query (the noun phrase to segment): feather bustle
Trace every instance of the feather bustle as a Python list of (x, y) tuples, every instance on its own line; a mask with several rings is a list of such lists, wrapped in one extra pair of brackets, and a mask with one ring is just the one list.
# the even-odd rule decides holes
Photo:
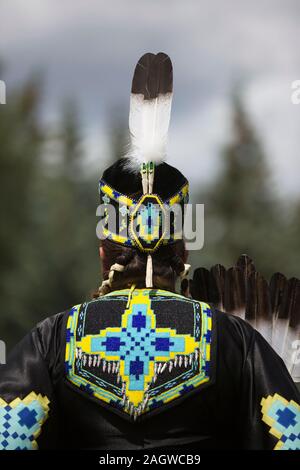
[(214, 304), (219, 309), (223, 309), (228, 313), (232, 313), (243, 318), (259, 331), (283, 359), (294, 380), (300, 380), (300, 364), (295, 361), (300, 340), (300, 280), (293, 278), (288, 280), (282, 273), (274, 273), (269, 282), (256, 270), (253, 261), (246, 255), (242, 255), (238, 260), (235, 266), (227, 270), (222, 265), (216, 265), (209, 271), (205, 268), (196, 268), (191, 284), (191, 293), (193, 298)]

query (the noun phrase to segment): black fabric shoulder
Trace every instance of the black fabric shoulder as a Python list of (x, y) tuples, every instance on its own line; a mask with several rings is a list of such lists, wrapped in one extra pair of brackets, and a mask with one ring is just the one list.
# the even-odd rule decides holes
[(40, 350), (42, 357), (46, 360), (48, 359), (50, 354), (57, 352), (57, 346), (58, 346), (56, 342), (58, 329), (60, 328), (63, 318), (63, 317), (66, 312), (62, 312), (46, 318), (37, 324), (35, 329), (39, 338)]
[(220, 350), (225, 350), (232, 349), (234, 353), (238, 353), (238, 357), (242, 362), (241, 366), (243, 367), (251, 350), (253, 349), (257, 332), (251, 325), (239, 317), (216, 310), (215, 309), (215, 314), (217, 326), (218, 346)]
[(36, 344), (39, 349), (41, 355), (47, 366), (54, 383), (63, 375), (63, 364), (64, 350), (65, 326), (69, 312), (68, 310), (49, 317), (37, 324), (37, 325), (33, 331), (33, 336), (37, 336), (38, 340)]

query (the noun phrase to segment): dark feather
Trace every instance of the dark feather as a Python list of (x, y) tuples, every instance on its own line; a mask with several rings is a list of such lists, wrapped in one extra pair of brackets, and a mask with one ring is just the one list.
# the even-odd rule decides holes
[(210, 269), (212, 279), (215, 284), (216, 292), (215, 304), (220, 310), (224, 310), (224, 303), (225, 287), (225, 283), (226, 271), (225, 267), (220, 264), (218, 264), (214, 266)]
[(209, 302), (210, 275), (210, 272), (205, 268), (197, 268), (194, 272), (192, 285), (191, 288), (191, 294), (194, 299), (199, 300), (205, 302)]
[(135, 94), (142, 94), (145, 100), (155, 99), (160, 94), (172, 93), (173, 87), (173, 79), (172, 64), (169, 56), (161, 52), (157, 54), (149, 53), (144, 54), (139, 60), (135, 69), (132, 84), (131, 92)]
[(276, 319), (278, 315), (281, 303), (282, 303), (283, 294), (287, 281), (286, 277), (282, 274), (278, 272), (273, 274), (270, 280), (270, 287), (271, 303), (274, 319)]
[(225, 286), (224, 303), (225, 311), (229, 313), (233, 313), (239, 316), (244, 317), (245, 307), (245, 286), (244, 275), (241, 269), (235, 266), (226, 271), (225, 280)]
[(243, 272), (245, 279), (249, 277), (251, 273), (256, 271), (255, 265), (254, 264), (252, 260), (248, 255), (244, 254), (240, 256), (237, 261), (236, 266)]
[(247, 282), (246, 297), (246, 304), (245, 319), (264, 336), (267, 341), (271, 342), (272, 336), (272, 313), (270, 292), (268, 283), (260, 273), (256, 272), (252, 272), (249, 277)]
[(281, 303), (278, 314), (278, 318), (283, 319), (289, 319), (291, 316), (292, 311), (294, 310), (296, 298), (297, 288), (299, 281), (299, 280), (295, 278), (290, 278), (287, 282), (284, 289)]
[(180, 288), (181, 286), (181, 295), (186, 296), (184, 297), (188, 297), (190, 296), (189, 287), (189, 280), (186, 278), (182, 280), (181, 284)]
[(269, 287), (267, 282), (261, 274), (257, 272), (252, 272), (248, 279), (247, 283), (246, 306), (246, 319), (251, 321), (255, 319), (257, 320), (260, 318), (268, 320), (271, 320), (271, 303), (270, 292)]
[(295, 328), (299, 327), (300, 323), (300, 280), (296, 278), (293, 278), (288, 281), (292, 285), (290, 293), (291, 296), (289, 310), (290, 308), (290, 326), (291, 328)]

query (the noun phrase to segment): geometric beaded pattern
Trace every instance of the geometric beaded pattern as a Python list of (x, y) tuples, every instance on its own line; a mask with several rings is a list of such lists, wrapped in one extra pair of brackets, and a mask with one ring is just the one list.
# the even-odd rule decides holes
[(269, 432), (279, 440), (273, 450), (300, 450), (300, 406), (292, 400), (289, 402), (277, 393), (272, 396), (270, 394), (268, 397), (261, 400), (263, 420), (270, 428)]
[(136, 206), (130, 217), (130, 233), (134, 241), (141, 251), (154, 251), (163, 241), (165, 237), (165, 233), (164, 224), (166, 224), (166, 213), (162, 202), (158, 196), (150, 194), (151, 195), (144, 195)]
[[(99, 188), (100, 200), (104, 207), (104, 213), (99, 224), (102, 236), (115, 242), (127, 246), (136, 246), (141, 250), (147, 252), (151, 252), (156, 250), (160, 244), (169, 244), (182, 237), (182, 217), (184, 206), (188, 201), (189, 195), (189, 186), (187, 182), (171, 197), (163, 201), (156, 194), (146, 194), (137, 200), (131, 198), (115, 190), (107, 184), (104, 180), (99, 180)], [(176, 214), (175, 206), (180, 206), (182, 210), (179, 214), (179, 218)], [(110, 220), (114, 216), (114, 222), (111, 227)], [(112, 216), (109, 207), (114, 209)], [(172, 218), (168, 215), (171, 210)]]
[(86, 392), (112, 408), (136, 419), (192, 391), (210, 380), (212, 315), (210, 307), (206, 304), (161, 290), (137, 289), (132, 293), (128, 290), (114, 292), (89, 303), (74, 307), (70, 312), (67, 327), (66, 356), (66, 372), (68, 380)]
[(38, 447), (36, 440), (41, 431), (42, 426), (47, 418), (49, 410), (49, 401), (47, 397), (31, 392), (23, 399), (17, 398), (9, 403), (0, 398), (0, 450), (36, 450)]

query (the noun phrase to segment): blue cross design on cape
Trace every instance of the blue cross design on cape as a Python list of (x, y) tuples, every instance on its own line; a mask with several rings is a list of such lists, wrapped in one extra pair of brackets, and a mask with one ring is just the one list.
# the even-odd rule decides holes
[(151, 308), (151, 300), (143, 291), (133, 292), (132, 300), (122, 316), (121, 327), (109, 327), (101, 331), (96, 335), (85, 335), (77, 345), (84, 354), (95, 355), (106, 361), (118, 361), (120, 377), (123, 383), (123, 403), (129, 403), (136, 408), (143, 404), (147, 387), (155, 378), (155, 363), (159, 362), (162, 367), (166, 367), (166, 363), (179, 354), (185, 355), (187, 359), (199, 348), (199, 343), (195, 341), (194, 337), (188, 334), (177, 334), (176, 329), (166, 328), (157, 328), (155, 314)]

